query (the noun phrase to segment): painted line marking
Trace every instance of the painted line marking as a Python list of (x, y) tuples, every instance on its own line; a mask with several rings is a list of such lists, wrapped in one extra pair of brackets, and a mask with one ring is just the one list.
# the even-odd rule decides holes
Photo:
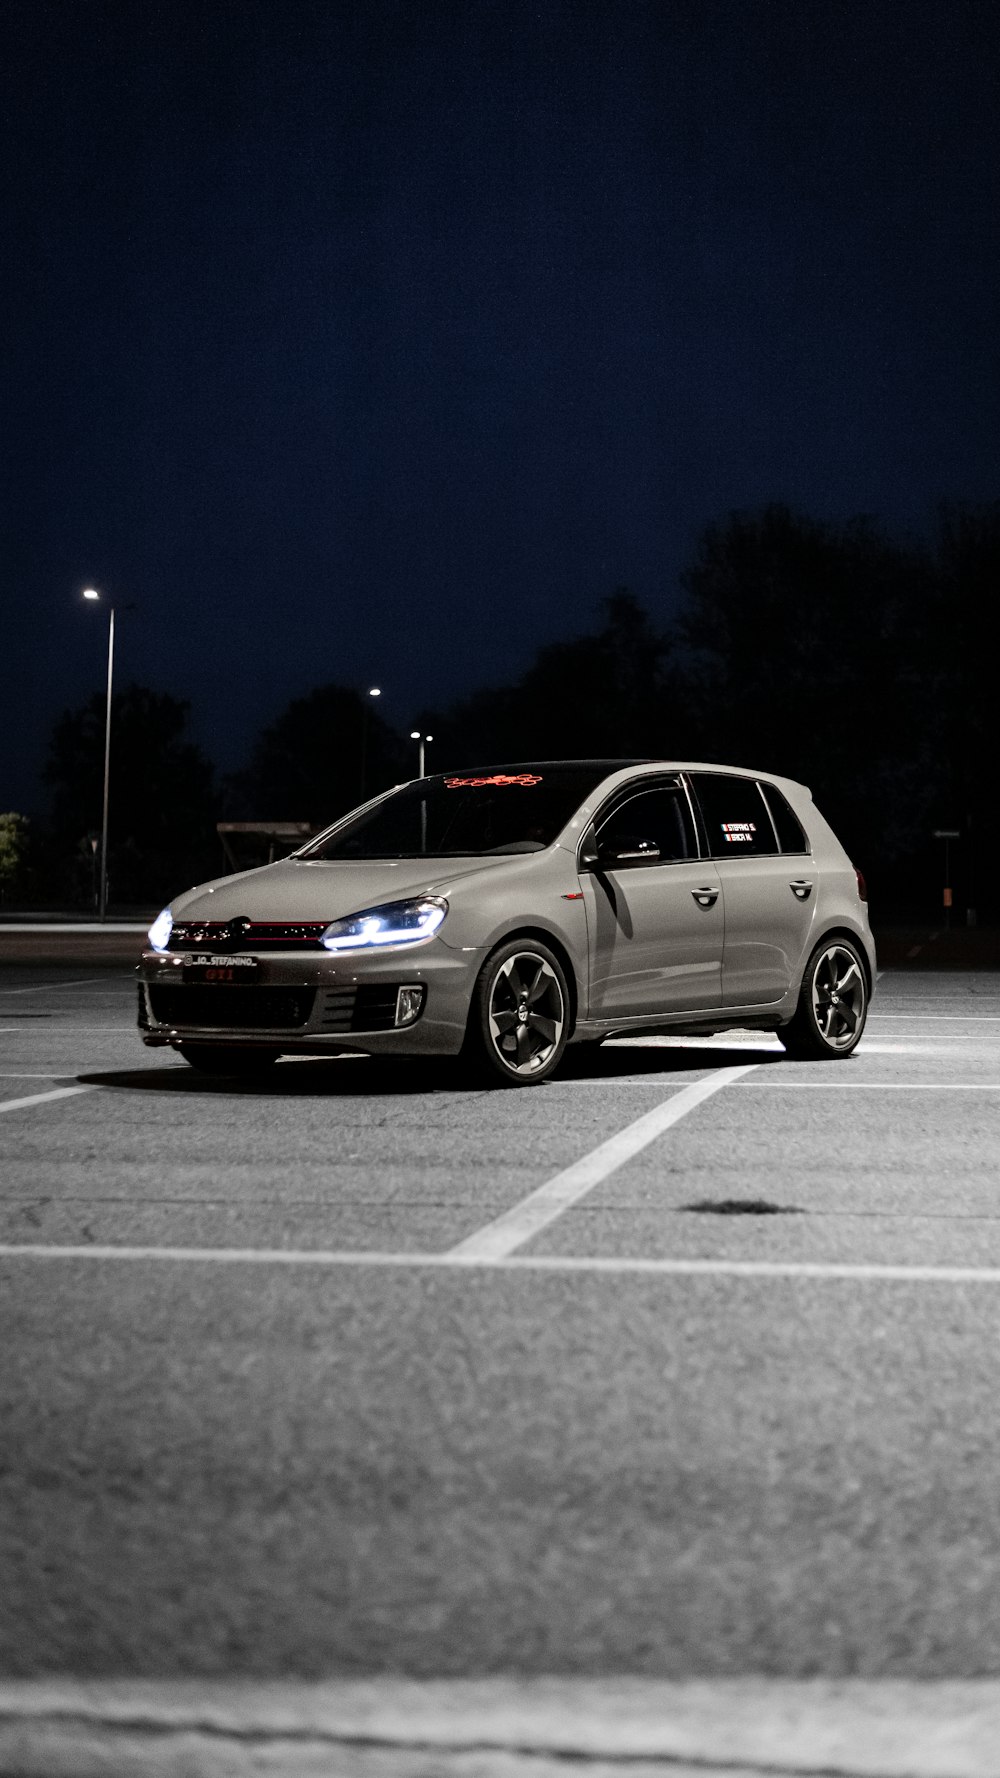
[[(107, 976), (84, 978), (67, 982), (62, 981), (38, 986), (19, 988), (0, 988), (0, 999), (8, 996), (56, 992), (78, 986), (99, 984), (109, 987)], [(108, 972), (113, 975), (121, 974), (124, 979), (125, 972)]]
[(186, 1248), (143, 1246), (12, 1244), (0, 1244), (0, 1260), (29, 1259), (34, 1260), (159, 1262), (334, 1269), (429, 1269), (458, 1271), (480, 1269), (501, 1273), (524, 1272), (583, 1272), (691, 1277), (770, 1278), (918, 1283), (972, 1283), (1000, 1285), (1000, 1267), (977, 1267), (886, 1264), (708, 1260), (637, 1257), (514, 1255), (499, 1258), (457, 1259), (454, 1252), (445, 1254), (275, 1249)]
[[(998, 1083), (898, 1083), (894, 1082), (786, 1081), (776, 1079), (769, 1081), (733, 1083), (762, 1091), (813, 1090), (941, 1090), (1000, 1091)], [(552, 1082), (549, 1090), (569, 1090), (583, 1088), (644, 1088), (661, 1091), (665, 1080), (662, 1074), (652, 1073), (645, 1076), (606, 1076), (584, 1079)]]
[(86, 1085), (64, 1087), (12, 1100), (0, 1101), (0, 1113), (8, 1112), (62, 1099), (96, 1090), (93, 1086)]
[(139, 1680), (115, 1675), (108, 1679), (10, 1680), (0, 1683), (0, 1726), (5, 1733), (6, 1771), (223, 1772), (234, 1778), (279, 1771), (287, 1778), (360, 1769), (357, 1748), (371, 1750), (378, 1770), (387, 1773), (620, 1771), (699, 1772), (710, 1775), (839, 1773), (842, 1778), (909, 1773), (911, 1778), (995, 1778), (1000, 1737), (1000, 1685), (992, 1678), (965, 1680), (776, 1679), (764, 1677), (669, 1680), (620, 1677), (357, 1678), (309, 1681)]
[[(1000, 1091), (1000, 1083), (940, 1083), (936, 1082), (920, 1083), (837, 1081), (778, 1081), (769, 1089), (775, 1091), (801, 1090), (946, 1091), (974, 1091), (995, 1092)], [(741, 1082), (736, 1084), (747, 1087), (758, 1087), (765, 1091), (765, 1082)]]
[(1000, 1022), (1000, 1015), (935, 1015), (900, 1013), (899, 1014), (877, 1013), (870, 1014), (870, 1023), (874, 1024), (877, 1020), (898, 1022), (907, 1020), (923, 1024), (945, 1022)]
[(590, 1190), (709, 1097), (758, 1066), (753, 1063), (717, 1070), (712, 1076), (680, 1090), (537, 1189), (517, 1205), (454, 1247), (447, 1256), (453, 1263), (472, 1263), (505, 1258), (586, 1195)]

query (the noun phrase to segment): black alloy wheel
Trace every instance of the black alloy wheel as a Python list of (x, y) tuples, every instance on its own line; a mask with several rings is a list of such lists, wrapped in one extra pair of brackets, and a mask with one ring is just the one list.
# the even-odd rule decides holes
[(244, 1076), (262, 1073), (277, 1061), (280, 1051), (276, 1049), (235, 1045), (195, 1044), (178, 1044), (179, 1054), (195, 1069), (204, 1073), (219, 1076)]
[(866, 1021), (868, 1006), (867, 980), (862, 956), (851, 941), (839, 937), (823, 941), (815, 948), (805, 969), (797, 1009), (791, 1022), (778, 1032), (788, 1054), (798, 1059), (838, 1059), (851, 1055), (860, 1041)]
[(466, 1051), (480, 1073), (493, 1082), (514, 1086), (533, 1085), (547, 1078), (559, 1064), (569, 1033), (569, 996), (563, 969), (555, 955), (543, 944), (533, 939), (515, 939), (500, 947), (486, 962), (477, 982), (472, 1001)]

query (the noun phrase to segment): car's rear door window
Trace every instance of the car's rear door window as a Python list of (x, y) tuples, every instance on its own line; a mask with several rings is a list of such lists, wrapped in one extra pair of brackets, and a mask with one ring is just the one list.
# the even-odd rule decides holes
[(716, 859), (752, 855), (775, 855), (779, 849), (772, 820), (758, 784), (752, 779), (713, 773), (693, 773), (691, 781), (700, 806), (707, 835), (710, 855)]
[(597, 822), (597, 834), (600, 845), (614, 851), (638, 850), (641, 844), (651, 844), (658, 852), (660, 861), (676, 861), (698, 857), (697, 843), (687, 797), (680, 785), (660, 785), (625, 794), (614, 806), (608, 815)]
[(800, 822), (782, 792), (766, 781), (760, 785), (772, 816), (780, 847), (782, 853), (808, 853), (810, 849), (808, 840)]

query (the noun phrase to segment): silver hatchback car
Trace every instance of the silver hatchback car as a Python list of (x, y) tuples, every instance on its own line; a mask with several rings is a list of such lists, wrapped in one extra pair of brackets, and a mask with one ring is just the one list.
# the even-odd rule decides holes
[(777, 1031), (791, 1056), (843, 1059), (860, 1041), (877, 969), (863, 881), (803, 785), (740, 767), (640, 760), (587, 760), (490, 767), (427, 777), (400, 786), (347, 815), (284, 861), (199, 886), (178, 897), (154, 922), (139, 970), (139, 1023), (146, 1044), (174, 1046), (197, 1069), (229, 1074), (265, 1067), (284, 1053), (463, 1056), (487, 1079), (519, 1087), (544, 1081), (557, 1067), (567, 1044), (637, 1033), (714, 1033), (734, 1028)]

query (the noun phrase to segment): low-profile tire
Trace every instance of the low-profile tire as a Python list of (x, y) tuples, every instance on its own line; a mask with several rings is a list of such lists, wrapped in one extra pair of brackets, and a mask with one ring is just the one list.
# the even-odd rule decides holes
[(256, 1074), (264, 1071), (276, 1062), (280, 1053), (278, 1049), (220, 1045), (183, 1044), (178, 1046), (180, 1055), (196, 1070), (213, 1075), (243, 1076)]
[(791, 1021), (778, 1032), (788, 1055), (800, 1060), (841, 1059), (851, 1054), (859, 1043), (864, 1029), (868, 1007), (867, 975), (859, 949), (850, 940), (838, 936), (822, 940), (812, 951), (804, 972), (796, 1011)]
[(551, 949), (532, 937), (508, 940), (490, 955), (481, 971), (472, 997), (464, 1057), (475, 1076), (487, 1083), (517, 1087), (537, 1084), (550, 1076), (562, 1058), (569, 1033), (570, 1001), (564, 970)]

